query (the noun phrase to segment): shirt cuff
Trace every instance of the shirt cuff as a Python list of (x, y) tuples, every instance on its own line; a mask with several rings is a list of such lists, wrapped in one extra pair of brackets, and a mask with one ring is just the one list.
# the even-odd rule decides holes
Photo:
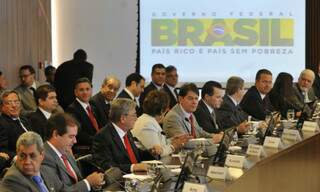
[(88, 191), (91, 191), (91, 187), (89, 183), (86, 179), (82, 180), (84, 181), (87, 187)]
[(130, 172), (133, 173), (133, 168), (134, 164), (131, 164), (130, 168)]

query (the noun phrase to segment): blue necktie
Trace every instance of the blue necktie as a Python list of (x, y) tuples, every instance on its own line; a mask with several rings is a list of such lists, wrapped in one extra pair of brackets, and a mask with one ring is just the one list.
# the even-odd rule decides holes
[(48, 191), (41, 177), (39, 176), (32, 176), (32, 180), (37, 184), (38, 188), (40, 191), (41, 192), (48, 192)]

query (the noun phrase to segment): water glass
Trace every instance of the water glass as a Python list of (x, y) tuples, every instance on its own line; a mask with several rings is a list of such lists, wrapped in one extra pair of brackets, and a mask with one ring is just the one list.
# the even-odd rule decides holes
[(288, 109), (287, 112), (287, 120), (292, 121), (294, 120), (295, 114), (294, 109)]

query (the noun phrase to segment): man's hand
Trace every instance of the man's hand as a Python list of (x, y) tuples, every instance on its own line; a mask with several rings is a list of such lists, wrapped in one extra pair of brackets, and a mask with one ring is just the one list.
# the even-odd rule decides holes
[(104, 174), (102, 173), (95, 172), (93, 173), (88, 176), (87, 177), (86, 179), (89, 183), (91, 187), (99, 187), (104, 184)]
[(0, 152), (0, 157), (5, 158), (3, 159), (9, 160), (10, 158), (8, 154), (3, 152)]
[(242, 123), (238, 125), (237, 130), (238, 133), (242, 133), (242, 134), (247, 132), (250, 128), (250, 123), (246, 121), (243, 121)]
[(225, 133), (221, 132), (217, 134), (212, 134), (212, 137), (213, 143), (217, 144), (218, 143), (222, 140), (224, 134)]
[(133, 172), (147, 172), (150, 167), (148, 164), (140, 163), (136, 164), (134, 164), (133, 167)]
[(162, 149), (161, 145), (154, 145), (150, 150), (151, 154), (156, 155), (161, 155), (163, 153), (163, 149)]
[(188, 134), (182, 134), (184, 135), (174, 136), (171, 140), (171, 145), (175, 148), (173, 149), (177, 150), (183, 147), (185, 144), (186, 143), (193, 137)]

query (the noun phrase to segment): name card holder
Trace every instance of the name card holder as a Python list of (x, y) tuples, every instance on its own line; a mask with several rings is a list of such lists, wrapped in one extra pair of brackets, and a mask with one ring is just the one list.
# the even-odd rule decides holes
[(247, 168), (247, 163), (245, 157), (246, 156), (234, 155), (229, 155), (231, 154), (227, 155), (227, 157), (225, 161), (225, 165), (229, 167), (233, 167), (242, 169), (243, 168)]
[(259, 157), (264, 156), (266, 156), (266, 154), (262, 145), (251, 144), (250, 143), (246, 152), (247, 155), (255, 156)]
[(316, 132), (319, 131), (319, 126), (317, 122), (308, 121), (304, 121), (302, 129), (302, 131), (312, 132)]
[(274, 137), (266, 137), (263, 145), (264, 147), (275, 148), (282, 148), (283, 146), (283, 145), (280, 138)]
[(206, 185), (193, 183), (189, 182), (185, 182), (185, 184), (184, 184), (182, 192), (207, 192), (207, 190)]
[(208, 177), (213, 179), (222, 180), (229, 180), (231, 179), (229, 173), (228, 168), (226, 167), (213, 166), (209, 166), (207, 174)]
[(286, 140), (296, 142), (301, 141), (302, 139), (298, 130), (292, 129), (284, 129), (282, 135), (282, 140)]

